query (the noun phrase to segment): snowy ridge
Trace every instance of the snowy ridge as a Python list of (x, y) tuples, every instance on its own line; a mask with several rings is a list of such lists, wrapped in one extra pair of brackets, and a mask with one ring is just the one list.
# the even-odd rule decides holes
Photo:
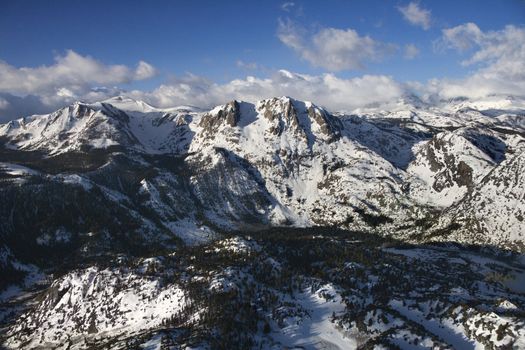
[(12, 121), (0, 127), (0, 135), (9, 139), (7, 147), (23, 150), (38, 150), (54, 155), (74, 151), (82, 151), (90, 148), (103, 149), (113, 146), (123, 146), (151, 153), (174, 152), (183, 152), (187, 146), (184, 142), (184, 137), (187, 132), (185, 127), (190, 117), (186, 111), (171, 110), (173, 113), (153, 108), (142, 102), (134, 101), (132, 105), (129, 101), (120, 105), (131, 109), (125, 112), (110, 104), (103, 102), (92, 104), (86, 104), (79, 102), (48, 115), (33, 116)]
[(418, 181), (411, 182), (411, 195), (424, 204), (429, 204), (447, 207), (463, 198), (467, 191), (493, 168), (496, 164), (494, 160), (464, 136), (468, 129), (461, 128), (454, 131), (445, 131), (437, 134), (429, 141), (425, 141), (415, 146), (415, 158), (406, 171), (416, 177)]

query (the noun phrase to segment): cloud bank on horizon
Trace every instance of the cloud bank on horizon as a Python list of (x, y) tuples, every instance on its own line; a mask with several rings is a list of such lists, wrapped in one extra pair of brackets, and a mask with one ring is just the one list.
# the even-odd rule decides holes
[[(93, 56), (82, 55), (69, 49), (55, 57), (54, 63), (33, 67), (22, 67), (0, 60), (0, 122), (32, 113), (44, 113), (77, 100), (90, 102), (120, 95), (140, 99), (159, 107), (169, 107), (179, 105), (192, 105), (207, 108), (234, 99), (253, 101), (273, 96), (288, 95), (299, 99), (310, 100), (331, 110), (350, 111), (372, 105), (385, 105), (409, 94), (415, 94), (427, 101), (459, 97), (480, 98), (493, 94), (519, 95), (525, 93), (525, 27), (509, 24), (497, 30), (484, 30), (472, 22), (442, 27), (433, 42), (433, 51), (425, 54), (459, 54), (463, 59), (458, 64), (467, 69), (469, 74), (461, 78), (438, 77), (425, 81), (401, 81), (387, 74), (371, 73), (366, 71), (370, 62), (384, 62), (394, 55), (409, 61), (422, 55), (422, 49), (413, 43), (385, 42), (349, 27), (303, 26), (294, 18), (278, 18), (275, 36), (292, 56), (318, 70), (315, 74), (276, 68), (263, 70), (264, 62), (248, 62), (238, 59), (233, 64), (253, 74), (224, 82), (217, 82), (204, 76), (190, 73), (177, 77), (162, 76), (153, 64), (140, 59), (133, 65), (105, 63)], [(425, 31), (436, 25), (432, 17), (432, 12), (415, 1), (396, 7), (399, 16), (416, 30)], [(154, 78), (163, 78), (164, 82), (151, 89), (128, 88), (134, 83)], [(293, 2), (284, 2), (281, 8), (286, 15), (298, 6)], [(361, 75), (344, 77), (340, 73), (357, 71)]]

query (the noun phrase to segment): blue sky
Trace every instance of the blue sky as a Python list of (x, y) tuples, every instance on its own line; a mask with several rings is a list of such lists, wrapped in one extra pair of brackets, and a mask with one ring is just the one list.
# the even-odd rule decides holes
[[(260, 79), (270, 79), (279, 69), (317, 77), (330, 73), (339, 79), (359, 78), (366, 75), (387, 76), (399, 83), (414, 82), (425, 84), (432, 79), (465, 79), (494, 63), (497, 57), (465, 64), (472, 56), (498, 41), (489, 33), (499, 33), (510, 41), (514, 37), (505, 30), (510, 24), (521, 31), (525, 23), (525, 0), (449, 1), (344, 1), (340, 0), (314, 1), (139, 1), (12, 1), (2, 0), (0, 4), (0, 59), (5, 67), (0, 70), (0, 79), (31, 80), (21, 69), (57, 66), (57, 57), (66, 57), (70, 50), (81, 57), (89, 57), (105, 68), (121, 64), (131, 71), (115, 79), (74, 79), (74, 85), (66, 78), (49, 86), (49, 93), (40, 84), (38, 89), (0, 83), (0, 93), (22, 96), (30, 94), (37, 96), (55, 93), (61, 89), (60, 82), (76, 97), (84, 97), (86, 88), (109, 85), (126, 90), (152, 91), (163, 85), (176, 84), (189, 75), (207, 80), (207, 84), (227, 84), (233, 80), (253, 76)], [(462, 31), (462, 38), (444, 38), (445, 30), (473, 23), (483, 35), (483, 39), (473, 31)], [(131, 73), (140, 61), (147, 62), (156, 72), (138, 78)], [(472, 40), (476, 41), (466, 48), (455, 45), (462, 40)], [(410, 5), (413, 11), (411, 20), (405, 13)], [(49, 96), (47, 104), (59, 103)], [(407, 44), (412, 48), (411, 55), (407, 51)]]

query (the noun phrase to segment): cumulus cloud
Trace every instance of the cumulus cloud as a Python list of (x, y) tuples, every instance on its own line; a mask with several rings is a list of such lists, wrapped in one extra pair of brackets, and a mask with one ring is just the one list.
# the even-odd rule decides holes
[(18, 68), (0, 60), (0, 92), (6, 92), (16, 94), (34, 94), (56, 92), (64, 88), (73, 93), (81, 93), (94, 84), (109, 85), (127, 83), (136, 80), (142, 80), (152, 77), (156, 73), (154, 67), (145, 62), (140, 61), (135, 69), (130, 68), (124, 65), (106, 65), (89, 56), (83, 56), (69, 49), (64, 56), (56, 56), (54, 64), (47, 66)]
[(473, 54), (461, 63), (466, 66), (476, 64), (480, 64), (484, 66), (483, 72), (491, 72), (495, 75), (504, 75), (508, 77), (515, 77), (517, 73), (522, 80), (525, 76), (525, 28), (510, 25), (501, 30), (483, 32), (475, 23), (467, 23), (455, 27), (443, 30), (442, 42), (450, 48), (464, 52), (470, 49), (474, 50)]
[(469, 22), (452, 28), (443, 29), (442, 34), (442, 40), (439, 42), (440, 46), (444, 46), (450, 48), (456, 49), (462, 52), (472, 48), (482, 42), (484, 35), (478, 26), (474, 23)]
[(277, 34), (281, 42), (295, 51), (303, 59), (309, 62), (316, 67), (322, 67), (330, 71), (334, 71), (363, 69), (367, 61), (379, 61), (389, 54), (396, 50), (396, 45), (384, 43), (375, 40), (368, 36), (360, 36), (355, 30), (351, 29), (322, 28), (311, 36), (306, 30), (290, 20), (282, 21), (282, 19), (279, 23)]
[(108, 97), (111, 93), (116, 94), (121, 90), (117, 88), (106, 89), (103, 93), (93, 86), (112, 86), (129, 83), (133, 81), (148, 79), (156, 75), (156, 69), (145, 61), (139, 61), (136, 67), (129, 67), (125, 65), (107, 65), (89, 56), (83, 56), (69, 49), (65, 54), (55, 57), (55, 62), (49, 66), (29, 67), (16, 67), (0, 60), (0, 93), (2, 97), (0, 101), (0, 120), (6, 120), (25, 115), (37, 113), (45, 113), (76, 100), (91, 100)]
[(490, 31), (482, 31), (475, 23), (468, 23), (443, 30), (440, 45), (469, 56), (461, 62), (462, 65), (475, 67), (474, 73), (463, 79), (445, 79), (432, 81), (428, 87), (445, 97), (463, 96), (468, 97), (481, 97), (492, 94), (522, 94), (525, 90), (525, 28), (509, 25), (500, 30)]
[(404, 56), (405, 58), (410, 60), (413, 59), (419, 55), (420, 51), (414, 44), (406, 44), (404, 48)]
[(134, 75), (132, 80), (143, 80), (151, 78), (157, 74), (156, 69), (151, 65), (146, 62), (142, 61), (140, 61), (134, 73)]
[(419, 26), (425, 30), (429, 29), (431, 25), (431, 11), (421, 8), (417, 2), (411, 2), (404, 6), (399, 6), (398, 9), (401, 13), (406, 21), (407, 21), (413, 25)]

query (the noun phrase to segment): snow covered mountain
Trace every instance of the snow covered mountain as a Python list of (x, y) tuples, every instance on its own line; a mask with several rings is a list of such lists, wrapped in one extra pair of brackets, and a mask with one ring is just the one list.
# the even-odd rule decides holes
[[(48, 115), (40, 116), (39, 115), (12, 121), (2, 126), (0, 133), (10, 140), (9, 145), (21, 150), (40, 150), (52, 155), (75, 151), (84, 151), (90, 148), (101, 148), (106, 149), (112, 146), (118, 146), (130, 148), (150, 153), (166, 152), (175, 153), (184, 151), (184, 149), (173, 149), (168, 147), (184, 147), (184, 138), (186, 121), (185, 116), (189, 110), (183, 108), (166, 111), (157, 110), (143, 102), (115, 98), (104, 102), (92, 104), (85, 104), (78, 102)], [(114, 106), (126, 107), (126, 112)]]
[(388, 110), (373, 108), (348, 114), (332, 113), (314, 104), (287, 97), (272, 98), (253, 103), (232, 101), (209, 110), (188, 106), (162, 109), (121, 96), (97, 103), (76, 103), (47, 115), (28, 116), (0, 126), (0, 344), (8, 348), (212, 348), (255, 348), (274, 349), (286, 347), (381, 348), (419, 344), (431, 348), (495, 348), (524, 346), (523, 254), (525, 250), (525, 109), (521, 99), (492, 97), (483, 101), (455, 100), (429, 104), (409, 95)]
[[(94, 187), (110, 200), (129, 201), (128, 206), (147, 208), (150, 227), (181, 237), (188, 242), (199, 242), (218, 230), (237, 230), (286, 225), (300, 226), (331, 225), (395, 235), (418, 229), (414, 223), (426, 220), (437, 211), (451, 212), (494, 170), (506, 165), (504, 160), (523, 150), (525, 126), (521, 121), (523, 106), (510, 108), (508, 98), (495, 104), (498, 116), (487, 115), (488, 105), (485, 101), (481, 111), (466, 106), (466, 101), (454, 101), (439, 109), (408, 99), (395, 112), (369, 111), (363, 115), (334, 115), (312, 103), (285, 97), (262, 100), (255, 104), (233, 101), (206, 111), (191, 107), (159, 109), (125, 97), (118, 97), (98, 103), (86, 104), (79, 102), (48, 115), (26, 117), (0, 126), (0, 138), (3, 142), (7, 170), (14, 162), (39, 173), (29, 175), (70, 184), (76, 181), (92, 196)], [(523, 182), (514, 185), (518, 191), (523, 187)], [(525, 230), (524, 226), (517, 223), (516, 230)], [(497, 230), (506, 231), (500, 224)]]

